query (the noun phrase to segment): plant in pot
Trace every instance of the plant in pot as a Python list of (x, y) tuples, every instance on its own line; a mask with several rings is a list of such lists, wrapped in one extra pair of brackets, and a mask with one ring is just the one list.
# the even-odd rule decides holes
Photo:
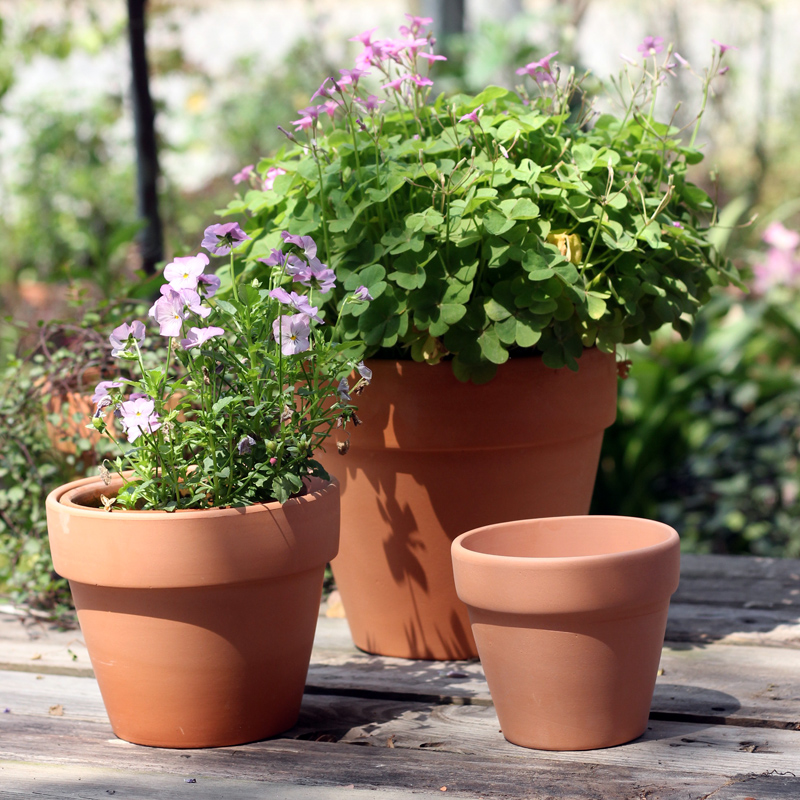
[[(339, 490), (314, 456), (331, 429), (356, 421), (350, 392), (360, 392), (370, 380), (369, 369), (356, 361), (351, 344), (336, 344), (311, 302), (334, 286), (332, 273), (294, 283), (282, 264), (271, 265), (268, 278), (243, 282), (234, 251), (248, 238), (235, 222), (208, 228), (202, 245), (214, 256), (231, 256), (221, 276), (205, 272), (210, 259), (204, 254), (177, 258), (164, 268), (165, 284), (148, 314), (167, 343), (166, 362), (149, 370), (141, 355), (147, 327), (139, 320), (117, 326), (110, 336), (113, 357), (129, 364), (137, 377), (118, 377), (97, 384), (92, 428), (113, 436), (120, 455), (104, 463), (101, 478), (87, 478), (59, 487), (46, 498), (48, 530), (55, 569), (69, 581), (77, 613), (113, 729), (118, 736), (136, 743), (174, 747), (218, 746), (253, 741), (292, 727), (298, 716), (319, 607), (325, 565), (337, 552), (339, 529)], [(313, 262), (313, 239), (285, 234), (292, 264)], [(217, 296), (221, 284), (228, 285), (226, 301)], [(347, 376), (360, 372), (352, 389)]]
[[(428, 69), (439, 59), (425, 18), (412, 17), (396, 39), (377, 39), (371, 30), (355, 38), (364, 46), (353, 68), (325, 80), (294, 124), (290, 146), (236, 177), (251, 187), (230, 204), (227, 212), (250, 215), (245, 227), (254, 236), (246, 274), (262, 275), (260, 259), (280, 244), (280, 230), (313, 236), (342, 285), (328, 294), (320, 310), (341, 342), (362, 340), (379, 385), (359, 411), (370, 424), (342, 471), (343, 536), (334, 571), (356, 645), (372, 653), (419, 658), (462, 658), (476, 655), (465, 608), (456, 597), (450, 566), (449, 542), (470, 528), (505, 520), (587, 513), (604, 430), (616, 418), (616, 349), (635, 341), (649, 342), (652, 332), (668, 323), (684, 338), (714, 285), (737, 279), (711, 243), (716, 203), (688, 179), (689, 168), (704, 157), (695, 145), (700, 119), (727, 46), (718, 46), (702, 80), (704, 104), (688, 132), (654, 117), (659, 85), (687, 63), (652, 36), (640, 45), (641, 60), (613, 84), (622, 112), (600, 114), (592, 108), (573, 69), (560, 69), (555, 52), (518, 70), (532, 90), (489, 87), (476, 96), (433, 97)], [(348, 293), (362, 286), (370, 304), (350, 304)], [(333, 470), (332, 455), (322, 459)]]

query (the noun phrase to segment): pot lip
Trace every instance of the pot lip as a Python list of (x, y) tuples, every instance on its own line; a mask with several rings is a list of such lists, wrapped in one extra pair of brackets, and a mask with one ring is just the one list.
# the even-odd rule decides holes
[[(274, 512), (286, 507), (303, 504), (324, 498), (332, 492), (339, 492), (339, 480), (332, 476), (329, 482), (315, 476), (308, 479), (308, 492), (302, 496), (291, 498), (283, 504), (277, 501), (233, 507), (196, 509), (178, 509), (174, 511), (154, 510), (113, 510), (112, 515), (115, 520), (141, 520), (143, 516), (154, 518), (174, 518), (179, 515), (182, 520), (205, 519), (212, 517), (237, 517), (242, 515), (267, 511)], [(109, 514), (105, 509), (87, 506), (75, 502), (71, 499), (83, 490), (107, 488), (99, 476), (90, 476), (64, 484), (51, 491), (46, 498), (46, 509), (53, 511), (68, 511), (71, 515), (79, 517), (95, 517)], [(113, 487), (115, 483), (121, 483), (119, 477), (115, 477), (109, 486)]]
[[(613, 561), (645, 559), (658, 556), (680, 546), (680, 537), (676, 530), (667, 524), (654, 520), (639, 517), (616, 515), (572, 515), (557, 517), (546, 517), (492, 524), (468, 531), (460, 535), (452, 542), (451, 551), (453, 558), (463, 562), (500, 568), (507, 567), (519, 568), (527, 566), (539, 570), (562, 570), (566, 568), (601, 566)], [(513, 556), (485, 553), (465, 546), (465, 542), (472, 537), (489, 530), (513, 529), (523, 524), (528, 525), (579, 521), (581, 525), (600, 520), (615, 521), (636, 522), (652, 529), (660, 530), (665, 535), (663, 540), (647, 546), (616, 552), (590, 555), (549, 557)]]

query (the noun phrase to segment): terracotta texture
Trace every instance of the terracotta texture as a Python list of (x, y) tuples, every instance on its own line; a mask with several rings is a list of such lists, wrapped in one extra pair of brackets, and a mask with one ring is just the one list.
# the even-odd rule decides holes
[(528, 520), (489, 526), (460, 535), (451, 546), (458, 595), (467, 605), (482, 664), (504, 736), (517, 745), (546, 750), (579, 750), (609, 747), (635, 739), (646, 730), (666, 626), (669, 601), (679, 582), (679, 537), (673, 529), (661, 523), (636, 518), (583, 516)]
[(464, 659), (477, 655), (466, 610), (455, 594), (449, 546), (457, 535), (481, 525), (514, 519), (586, 513), (589, 508), (604, 429), (614, 422), (616, 411), (616, 372), (614, 356), (590, 349), (580, 358), (580, 371), (548, 369), (538, 358), (513, 359), (501, 366), (495, 379), (485, 385), (461, 384), (448, 365), (431, 366), (408, 361), (372, 360), (373, 382), (357, 400), (363, 424), (353, 434), (349, 453), (342, 458), (334, 450), (319, 459), (342, 486), (342, 535), (340, 553), (332, 565), (355, 645), (366, 652), (390, 656), (426, 659)]
[(339, 486), (314, 480), (306, 497), (250, 507), (176, 512), (106, 511), (81, 505), (115, 490), (92, 478), (61, 486), (47, 498), (48, 528), (55, 570), (69, 580), (85, 641), (114, 732), (121, 738), (140, 744), (181, 748), (232, 745), (262, 739), (290, 728), (298, 717), (319, 608), (325, 564), (337, 554), (339, 513)]

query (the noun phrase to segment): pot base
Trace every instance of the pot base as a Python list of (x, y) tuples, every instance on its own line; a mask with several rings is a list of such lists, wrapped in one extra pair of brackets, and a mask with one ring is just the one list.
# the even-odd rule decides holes
[(136, 744), (174, 748), (220, 747), (242, 744), (274, 736), (292, 727), (298, 719), (321, 596), (324, 567), (302, 574), (252, 583), (190, 589), (127, 589), (100, 587), (70, 582), (81, 627), (113, 731), (120, 738)]

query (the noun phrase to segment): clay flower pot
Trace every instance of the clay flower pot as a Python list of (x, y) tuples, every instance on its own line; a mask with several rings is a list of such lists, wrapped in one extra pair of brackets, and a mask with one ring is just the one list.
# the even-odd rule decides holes
[(342, 537), (339, 555), (332, 565), (355, 645), (370, 653), (416, 659), (463, 659), (477, 656), (465, 606), (458, 600), (453, 581), (449, 544), (461, 533), (482, 525), (515, 519), (588, 513), (604, 430), (616, 417), (617, 375), (614, 356), (587, 349), (579, 360), (579, 372), (549, 369), (536, 357), (508, 360), (489, 383), (481, 385), (459, 383), (448, 364), (435, 366), (411, 361), (371, 360), (373, 383), (359, 399), (358, 415), (363, 421), (345, 458), (331, 451), (319, 457), (326, 469), (340, 480), (342, 491)]
[(608, 747), (630, 741), (645, 732), (665, 633), (669, 601), (679, 582), (679, 537), (672, 528), (657, 522), (635, 518), (599, 516), (526, 520), (487, 526), (461, 535), (451, 545), (457, 595), (466, 603), (482, 664), (504, 736), (517, 745), (546, 750), (580, 750)]
[(51, 493), (46, 502), (49, 537), (56, 572), (69, 579), (78, 617), (113, 730), (120, 738), (140, 744), (179, 748), (232, 745), (262, 739), (290, 728), (298, 717), (319, 609), (325, 563), (337, 554), (339, 518), (338, 485), (312, 479), (307, 495), (285, 502), (234, 508), (176, 511), (106, 511), (96, 507), (100, 494), (112, 495), (120, 483), (107, 487), (92, 477), (68, 484)]

